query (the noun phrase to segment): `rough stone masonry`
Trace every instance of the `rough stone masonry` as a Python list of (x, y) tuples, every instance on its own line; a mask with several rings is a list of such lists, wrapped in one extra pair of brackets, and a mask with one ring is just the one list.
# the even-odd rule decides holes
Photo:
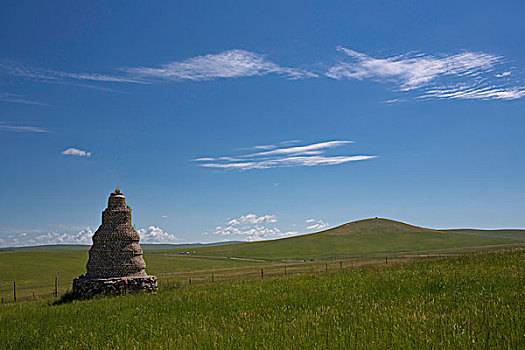
[(93, 244), (89, 251), (89, 259), (87, 265), (87, 274), (73, 280), (73, 294), (79, 297), (91, 297), (97, 294), (116, 294), (131, 293), (143, 290), (147, 292), (157, 291), (157, 276), (148, 276), (145, 270), (146, 266), (143, 256), (143, 252), (139, 243), (140, 237), (132, 225), (131, 210), (126, 204), (126, 198), (118, 188), (109, 196), (108, 207), (102, 212), (102, 223), (93, 236)]

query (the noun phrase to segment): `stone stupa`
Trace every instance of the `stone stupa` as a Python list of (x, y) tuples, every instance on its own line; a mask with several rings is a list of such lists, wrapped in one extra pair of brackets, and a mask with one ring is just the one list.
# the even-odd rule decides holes
[(89, 251), (89, 259), (87, 265), (87, 272), (85, 276), (81, 276), (73, 281), (73, 294), (82, 297), (88, 297), (98, 294), (121, 294), (127, 292), (136, 292), (141, 290), (152, 292), (157, 290), (157, 277), (147, 275), (145, 270), (146, 266), (143, 256), (143, 252), (139, 243), (140, 238), (136, 230), (132, 225), (131, 210), (126, 204), (126, 198), (118, 188), (110, 195), (107, 209), (102, 212), (102, 224), (95, 233), (93, 237), (93, 244)]

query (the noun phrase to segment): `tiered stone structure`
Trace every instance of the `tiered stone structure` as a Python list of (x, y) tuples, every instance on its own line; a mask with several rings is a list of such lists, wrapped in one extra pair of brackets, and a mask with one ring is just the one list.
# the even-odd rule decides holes
[(89, 252), (89, 259), (87, 265), (87, 272), (85, 276), (81, 276), (73, 281), (73, 293), (80, 297), (90, 297), (97, 294), (121, 294), (127, 292), (136, 292), (141, 290), (152, 292), (157, 290), (157, 277), (147, 275), (145, 270), (146, 266), (143, 256), (143, 252), (139, 243), (140, 237), (132, 225), (131, 210), (126, 204), (126, 198), (118, 189), (109, 196), (108, 207), (102, 214), (102, 224), (95, 233), (93, 237), (93, 244)]

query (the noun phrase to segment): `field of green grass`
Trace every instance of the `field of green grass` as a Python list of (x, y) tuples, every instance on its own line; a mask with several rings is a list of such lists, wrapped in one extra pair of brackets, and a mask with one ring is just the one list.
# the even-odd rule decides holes
[(382, 263), (312, 274), (291, 274), (274, 278), (242, 279), (196, 285), (184, 285), (162, 288), (157, 294), (99, 298), (54, 306), (45, 301), (0, 305), (0, 349), (20, 348), (87, 349), (141, 348), (192, 349), (196, 348), (305, 349), (390, 348), (405, 349), (439, 348), (462, 349), (468, 348), (513, 349), (525, 348), (525, 248), (516, 248), (511, 250), (486, 252), (427, 259), (414, 258), (393, 264)]
[[(86, 265), (88, 258), (88, 250), (77, 250), (73, 251), (25, 252), (8, 252), (0, 253), (0, 297), (6, 302), (13, 300), (13, 281), (17, 283), (17, 300), (33, 299), (33, 293), (36, 299), (47, 298), (51, 297), (55, 288), (55, 277), (58, 277), (58, 289), (61, 294), (71, 289), (73, 279), (86, 272)], [(181, 278), (187, 278), (184, 272), (190, 273), (197, 276), (205, 271), (212, 270), (232, 269), (266, 264), (245, 261), (211, 258), (200, 258), (193, 256), (180, 256), (174, 253), (158, 252), (148, 250), (145, 254), (148, 273), (159, 276), (161, 285), (169, 276), (172, 280), (181, 280), (175, 277), (182, 273)]]

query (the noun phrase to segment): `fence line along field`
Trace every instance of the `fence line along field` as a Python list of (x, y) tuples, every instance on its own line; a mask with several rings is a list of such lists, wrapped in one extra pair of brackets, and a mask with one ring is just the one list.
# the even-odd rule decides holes
[(145, 344), (155, 344), (159, 348), (325, 348), (330, 349), (353, 348), (460, 348), (516, 349), (525, 347), (525, 248), (510, 249), (431, 258), (406, 260), (401, 262), (363, 265), (311, 274), (292, 274), (191, 285), (187, 283), (166, 285), (155, 295), (142, 294), (123, 297), (98, 298), (53, 306), (46, 301), (13, 303), (0, 306), (0, 348), (101, 348), (138, 348)]

